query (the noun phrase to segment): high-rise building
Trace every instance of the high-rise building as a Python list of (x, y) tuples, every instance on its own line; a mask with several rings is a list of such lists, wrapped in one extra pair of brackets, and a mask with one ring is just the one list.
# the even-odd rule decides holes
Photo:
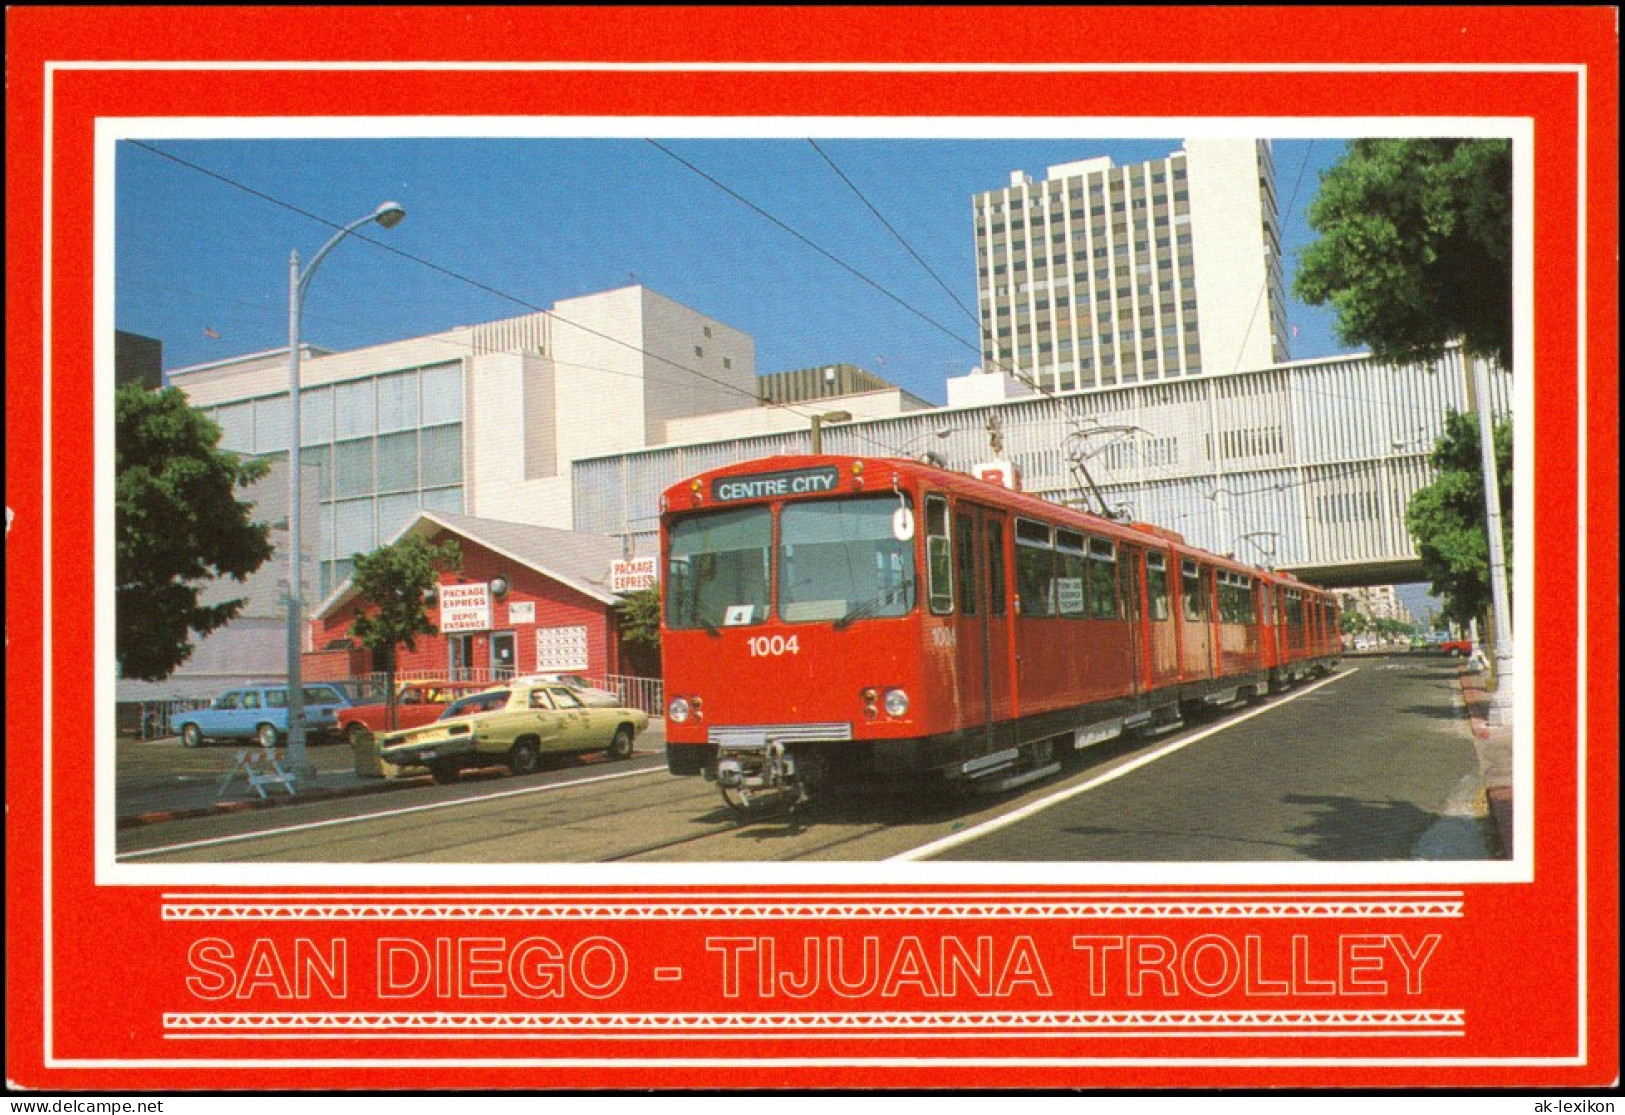
[(1107, 155), (1050, 167), (1041, 183), (1016, 170), (1008, 186), (974, 196), (982, 357), (987, 371), (1013, 373), (1046, 390), (1065, 391), (1264, 368), (1289, 359), (1284, 281), (1271, 149), (1267, 140), (1190, 140), (1167, 157), (1118, 168)]

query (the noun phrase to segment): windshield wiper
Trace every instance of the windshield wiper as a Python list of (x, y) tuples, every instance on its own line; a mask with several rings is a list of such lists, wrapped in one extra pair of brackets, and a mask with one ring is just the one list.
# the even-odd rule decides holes
[(879, 607), (895, 598), (898, 593), (904, 592), (913, 587), (913, 580), (909, 578), (885, 589), (869, 599), (855, 606), (832, 624), (832, 630), (841, 630), (857, 620), (871, 616)]

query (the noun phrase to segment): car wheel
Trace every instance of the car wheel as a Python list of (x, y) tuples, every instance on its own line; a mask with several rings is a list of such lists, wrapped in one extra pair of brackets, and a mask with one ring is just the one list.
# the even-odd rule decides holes
[(441, 784), (448, 784), (455, 783), (459, 776), (459, 770), (456, 765), (446, 761), (437, 761), (430, 766), (430, 774), (434, 782)]
[(626, 725), (621, 725), (617, 730), (607, 750), (608, 757), (613, 760), (623, 760), (628, 758), (633, 754), (634, 746), (634, 735), (632, 729)]
[(194, 723), (188, 723), (183, 728), (181, 734), (183, 744), (189, 748), (199, 748), (203, 742), (203, 736), (199, 727)]
[(352, 724), (348, 730), (348, 738), (352, 747), (357, 750), (363, 750), (371, 743), (372, 733), (363, 724)]
[(268, 749), (274, 748), (278, 741), (278, 733), (272, 724), (260, 724), (256, 731), (256, 737), (261, 747)]
[(508, 767), (513, 775), (530, 775), (540, 769), (541, 761), (540, 751), (535, 741), (527, 739), (517, 742), (511, 749), (508, 756)]

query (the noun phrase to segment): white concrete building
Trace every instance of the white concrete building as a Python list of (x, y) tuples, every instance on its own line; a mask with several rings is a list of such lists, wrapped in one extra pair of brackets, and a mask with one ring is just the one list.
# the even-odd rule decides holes
[[(315, 468), (322, 548), (309, 598), (321, 599), (350, 574), (352, 553), (368, 551), (390, 538), (422, 508), (569, 530), (573, 520), (570, 462), (582, 457), (630, 451), (667, 440), (667, 425), (702, 415), (756, 405), (753, 338), (640, 285), (559, 302), (551, 311), (345, 352), (308, 349), (301, 378), (301, 440), (303, 461)], [(222, 424), (224, 448), (261, 455), (285, 455), (290, 438), (286, 350), (170, 371), (167, 379)]]
[(1288, 360), (1286, 307), (1272, 157), (1267, 140), (1192, 140), (1165, 158), (1118, 168), (1104, 156), (1049, 167), (1043, 182), (1017, 170), (1006, 187), (976, 195), (973, 200), (984, 368), (1013, 373), (1055, 392), (1265, 368)]

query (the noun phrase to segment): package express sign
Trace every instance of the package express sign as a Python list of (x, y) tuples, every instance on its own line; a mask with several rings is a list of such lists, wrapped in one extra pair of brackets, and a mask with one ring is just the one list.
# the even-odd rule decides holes
[(440, 630), (444, 633), (453, 633), (486, 631), (492, 628), (490, 585), (483, 583), (442, 585), (438, 589), (440, 604)]

